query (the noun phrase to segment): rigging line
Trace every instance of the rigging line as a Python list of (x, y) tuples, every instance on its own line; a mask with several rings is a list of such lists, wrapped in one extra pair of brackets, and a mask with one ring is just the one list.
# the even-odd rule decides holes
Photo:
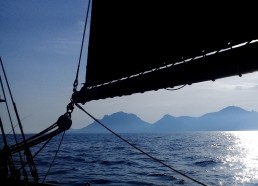
[[(5, 74), (5, 69), (3, 65), (3, 63), (1, 59), (0, 57), (0, 59), (2, 70), (4, 74), (5, 79), (7, 87), (9, 91), (9, 94), (11, 98), (13, 105), (13, 106), (17, 120), (18, 120), (19, 127), (22, 135), (23, 140), (25, 141), (25, 137), (21, 122), (17, 108), (13, 98), (12, 94), (7, 77), (6, 72)], [(29, 167), (32, 175), (35, 181), (37, 182), (38, 179), (36, 167), (34, 162), (32, 158), (31, 160), (31, 153), (29, 148), (26, 148), (25, 151), (25, 155), (27, 159), (28, 161), (29, 159)], [(26, 147), (26, 142), (25, 145)]]
[[(45, 146), (49, 143), (52, 138), (49, 138), (48, 141), (46, 141), (42, 147), (32, 156), (33, 160), (41, 151), (42, 150), (43, 150)], [(24, 162), (26, 163), (21, 167), (20, 166), (19, 170), (24, 169), (22, 168), (26, 166), (28, 162)]]
[[(22, 121), (27, 118), (33, 115), (28, 115), (30, 116), (26, 116), (21, 119), (21, 121)], [(18, 122), (14, 127), (14, 129), (18, 126)], [(11, 130), (6, 134), (11, 134), (12, 130)]]
[(5, 71), (1, 58), (0, 58), (2, 70), (3, 70), (4, 75), (8, 90), (9, 90), (9, 92), (13, 105), (15, 112), (18, 122), (21, 132), (23, 138), (25, 141), (25, 137), (21, 123), (21, 122), (18, 112), (16, 105), (13, 98), (11, 90), (9, 84)]
[(113, 131), (100, 122), (100, 121), (93, 116), (80, 106), (79, 104), (75, 103), (76, 106), (89, 116), (95, 121), (98, 123), (106, 129), (126, 143), (134, 148), (147, 156), (155, 161), (160, 163), (166, 167), (181, 175), (182, 176), (183, 176), (201, 185), (206, 186), (207, 186), (207, 185), (187, 175), (175, 169), (169, 165), (168, 165), (160, 160), (150, 155), (136, 146), (131, 143)]
[[(8, 145), (6, 135), (4, 131), (3, 122), (2, 124), (1, 118), (0, 116), (0, 125), (2, 134), (3, 142), (4, 140), (4, 145), (3, 149), (1, 149), (2, 153), (3, 151), (4, 157), (6, 160), (3, 161), (5, 162), (4, 165), (5, 163), (4, 167), (2, 163), (2, 167), (3, 167), (7, 168), (7, 172), (9, 168), (10, 174), (10, 175), (15, 177), (15, 172), (16, 172), (15, 168), (15, 164), (14, 164), (12, 155), (11, 155), (5, 150), (8, 150)], [(9, 156), (9, 157), (7, 156), (8, 154)]]
[(22, 144), (26, 142), (32, 141), (34, 139), (39, 137), (40, 136), (41, 136), (55, 128), (57, 125), (55, 122), (54, 124), (53, 124), (49, 127), (37, 134), (32, 136), (31, 137), (27, 139), (22, 142), (18, 143), (21, 144)]
[(53, 159), (46, 174), (42, 182), (42, 184), (43, 184), (46, 178), (49, 173), (52, 166), (57, 156), (57, 154), (59, 151), (61, 145), (64, 137), (65, 131), (64, 131), (61, 139), (57, 150)]
[(14, 145), (10, 146), (10, 149), (15, 148), (21, 146), (27, 146), (30, 142), (35, 141), (36, 138), (38, 138), (38, 139), (46, 133), (51, 130), (55, 127), (57, 126), (56, 123), (52, 125), (51, 126), (39, 133), (29, 138), (27, 138), (27, 139), (20, 142)]
[[(16, 145), (18, 142), (14, 128), (14, 127), (10, 113), (9, 107), (7, 101), (4, 88), (1, 76), (0, 74), (0, 81), (3, 94), (5, 101), (6, 106), (8, 114), (12, 129), (15, 139)], [(1, 58), (0, 59), (2, 62)]]
[(172, 91), (181, 89), (187, 85), (187, 84), (183, 85), (181, 87), (177, 88), (166, 88), (166, 90)]
[(88, 3), (87, 11), (85, 20), (84, 29), (82, 41), (81, 46), (79, 60), (78, 64), (77, 69), (76, 77), (73, 85), (74, 86), (74, 90), (75, 92), (78, 84), (78, 79), (80, 66), (82, 53), (84, 42), (85, 35), (88, 19), (89, 11), (91, 0), (89, 0)]
[(4, 143), (4, 147), (7, 147), (8, 145), (6, 135), (4, 131), (3, 124), (0, 116), (0, 125), (2, 136)]
[[(56, 130), (43, 136), (39, 138), (26, 143), (26, 146), (25, 146), (25, 144), (24, 143), (18, 146), (15, 146), (10, 149), (10, 151), (12, 154), (18, 152), (16, 151), (20, 151), (27, 148), (26, 147), (27, 146), (30, 147), (34, 146), (49, 139), (50, 138), (59, 134), (63, 131), (60, 130)], [(32, 157), (31, 158), (32, 160)]]
[[(10, 110), (8, 104), (8, 100), (7, 102), (5, 91), (2, 80), (1, 75), (0, 76), (0, 82), (3, 94), (4, 97), (7, 110), (9, 119), (10, 121), (12, 130), (14, 135), (15, 143), (18, 144), (18, 141), (14, 127), (12, 119), (10, 112)], [(25, 168), (23, 168), (23, 175), (26, 181), (28, 178), (27, 173)], [(24, 163), (23, 160), (21, 152), (19, 151), (19, 157), (22, 167)], [(1, 57), (0, 56), (0, 61), (2, 66), (2, 70), (3, 69), (3, 65)], [(5, 73), (3, 70), (4, 73), (5, 75)]]

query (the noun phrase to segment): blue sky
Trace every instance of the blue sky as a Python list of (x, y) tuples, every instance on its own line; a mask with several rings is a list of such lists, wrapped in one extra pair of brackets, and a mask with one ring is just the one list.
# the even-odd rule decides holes
[[(87, 5), (87, 0), (46, 0), (42, 1), (30, 0), (12, 0), (8, 1), (0, 1), (0, 55), (3, 61), (16, 104), (18, 108), (25, 132), (38, 132), (44, 129), (56, 121), (58, 117), (66, 111), (66, 106), (70, 100), (78, 62), (83, 31), (84, 22)], [(159, 90), (117, 98), (96, 101), (92, 101), (84, 105), (85, 109), (97, 118), (102, 118), (104, 115), (119, 111), (122, 111), (136, 114), (144, 120), (150, 122), (155, 122), (167, 113), (176, 116), (188, 115), (191, 116), (200, 116), (208, 112), (217, 111), (227, 106), (235, 105), (245, 109), (258, 111), (258, 98), (257, 93), (258, 73), (244, 74), (241, 78), (237, 76), (223, 79), (195, 84), (176, 91)], [(73, 128), (80, 128), (92, 122), (92, 120), (76, 108), (72, 116), (73, 122)], [(85, 46), (83, 54), (80, 72), (78, 89), (84, 83), (87, 51)], [(7, 131), (10, 130), (6, 124), (9, 124), (5, 114), (5, 106), (1, 104), (1, 116)], [(0, 92), (1, 97), (4, 95)], [(85, 44), (87, 44), (87, 38)]]

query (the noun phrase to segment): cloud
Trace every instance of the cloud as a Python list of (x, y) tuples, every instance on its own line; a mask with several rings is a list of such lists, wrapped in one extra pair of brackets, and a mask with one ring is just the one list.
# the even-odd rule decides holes
[(39, 45), (35, 47), (36, 50), (40, 52), (52, 53), (64, 55), (78, 54), (80, 43), (79, 39), (67, 38), (55, 38), (55, 39), (44, 41), (42, 41)]
[(213, 87), (214, 89), (229, 90), (235, 91), (246, 90), (250, 90), (254, 89), (257, 85), (258, 79), (258, 72), (253, 72), (255, 73), (251, 73), (243, 75), (242, 77), (236, 76), (229, 77), (216, 80)]

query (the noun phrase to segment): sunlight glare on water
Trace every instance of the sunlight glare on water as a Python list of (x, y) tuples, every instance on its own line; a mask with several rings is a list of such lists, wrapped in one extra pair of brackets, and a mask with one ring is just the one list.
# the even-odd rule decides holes
[[(244, 183), (251, 182), (258, 179), (258, 131), (243, 131), (239, 132), (233, 132), (234, 137), (235, 139), (235, 143), (233, 147), (229, 147), (232, 151), (232, 157), (228, 157), (228, 160), (235, 162), (236, 161), (238, 162), (238, 166), (234, 168), (236, 173), (234, 177), (235, 181), (239, 183)], [(235, 155), (233, 152), (237, 152)]]
[[(210, 186), (216, 185), (225, 186), (258, 186), (258, 131), (241, 131), (237, 132), (229, 131), (218, 131), (216, 132), (187, 132), (168, 134), (123, 134), (129, 141), (146, 151), (151, 152), (151, 155), (163, 161), (167, 164), (195, 179)], [(67, 134), (61, 147), (54, 164), (45, 182), (59, 185), (80, 186), (87, 182), (95, 186), (104, 184), (108, 186), (118, 185), (129, 186), (133, 185), (137, 186), (150, 185), (179, 185), (192, 186), (196, 184), (185, 178), (166, 168), (161, 166), (147, 157), (129, 148), (121, 141), (111, 134)], [(54, 156), (57, 147), (61, 138), (55, 138), (48, 145), (35, 159), (40, 179), (43, 179), (50, 164), (49, 159)], [(32, 149), (32, 152), (37, 152), (40, 146)], [(20, 158), (15, 156), (18, 162)], [(0, 136), (0, 144), (2, 139)]]

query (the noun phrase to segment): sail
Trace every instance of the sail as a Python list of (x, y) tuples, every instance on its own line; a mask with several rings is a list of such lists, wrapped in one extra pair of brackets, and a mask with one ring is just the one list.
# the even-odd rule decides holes
[(92, 8), (91, 23), (88, 56), (86, 78), (85, 83), (81, 90), (75, 93), (73, 98), (75, 102), (84, 103), (88, 101), (126, 95), (199, 82), (248, 73), (258, 70), (258, 45), (255, 41), (258, 37), (258, 29), (254, 23), (256, 18), (255, 12), (251, 11), (247, 13), (237, 8), (226, 7), (222, 4), (210, 6), (210, 5), (185, 2), (178, 3), (141, 1), (134, 4), (130, 1), (93, 1)]

